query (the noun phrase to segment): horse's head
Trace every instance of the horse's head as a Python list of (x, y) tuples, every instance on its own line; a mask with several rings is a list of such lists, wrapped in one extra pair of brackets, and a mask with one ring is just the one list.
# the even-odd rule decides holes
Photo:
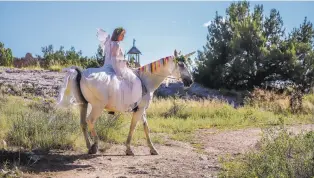
[(188, 69), (187, 65), (188, 65), (187, 61), (188, 57), (194, 54), (195, 52), (190, 53), (186, 55), (181, 55), (181, 52), (177, 53), (176, 49), (174, 52), (174, 59), (175, 67), (173, 72), (172, 75), (177, 78), (181, 78), (183, 83), (185, 87), (190, 87), (193, 82), (193, 78), (189, 70)]

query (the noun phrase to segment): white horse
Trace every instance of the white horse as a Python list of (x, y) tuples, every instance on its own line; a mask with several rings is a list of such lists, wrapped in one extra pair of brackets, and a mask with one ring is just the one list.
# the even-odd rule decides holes
[[(71, 104), (71, 99), (75, 99), (80, 106), (81, 127), (84, 135), (89, 154), (93, 154), (97, 153), (99, 139), (95, 130), (95, 123), (102, 113), (104, 109), (111, 112), (118, 112), (122, 113), (129, 112), (133, 112), (132, 119), (128, 136), (126, 143), (126, 155), (134, 155), (131, 148), (131, 141), (136, 125), (139, 120), (143, 120), (144, 130), (151, 155), (158, 155), (158, 153), (150, 139), (149, 130), (146, 115), (146, 110), (152, 101), (154, 92), (168, 76), (173, 76), (179, 79), (181, 78), (185, 87), (189, 87), (193, 82), (192, 76), (187, 67), (186, 62), (186, 58), (194, 53), (194, 52), (184, 56), (179, 54), (175, 51), (173, 56), (166, 57), (141, 67), (135, 69), (134, 71), (141, 80), (142, 82), (142, 99), (130, 109), (132, 110), (120, 109), (124, 107), (116, 107), (112, 103), (113, 101), (117, 105), (121, 105), (123, 101), (115, 100), (117, 98), (110, 99), (110, 96), (116, 96), (117, 93), (123, 93), (122, 81), (116, 77), (112, 69), (108, 66), (104, 66), (100, 68), (91, 68), (81, 71), (75, 66), (62, 70), (67, 72), (63, 86), (60, 92), (57, 106), (67, 106)], [(94, 144), (91, 147), (87, 126), (94, 140)], [(86, 120), (88, 103), (91, 103), (92, 109)], [(114, 87), (117, 83), (113, 82), (121, 82), (117, 85), (121, 87)]]

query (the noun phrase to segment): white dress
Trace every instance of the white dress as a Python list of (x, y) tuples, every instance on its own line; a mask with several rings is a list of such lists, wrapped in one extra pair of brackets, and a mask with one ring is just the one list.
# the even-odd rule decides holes
[(125, 107), (129, 108), (128, 107), (133, 105), (137, 102), (139, 102), (142, 96), (142, 88), (141, 81), (127, 65), (127, 60), (125, 60), (122, 48), (119, 41), (111, 41), (110, 39), (110, 35), (101, 29), (98, 29), (97, 35), (100, 42), (100, 44), (104, 52), (103, 55), (105, 55), (105, 60), (103, 68), (110, 66), (112, 67), (120, 81), (121, 82), (119, 87), (121, 90), (122, 94), (122, 98), (121, 98), (124, 103)]

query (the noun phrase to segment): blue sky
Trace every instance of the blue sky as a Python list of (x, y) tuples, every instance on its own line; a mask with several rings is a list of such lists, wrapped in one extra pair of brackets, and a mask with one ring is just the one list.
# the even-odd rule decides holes
[[(23, 57), (28, 51), (34, 55), (41, 54), (41, 47), (51, 44), (58, 50), (61, 45), (68, 49), (73, 46), (78, 50), (82, 50), (84, 56), (91, 56), (95, 54), (99, 43), (96, 37), (96, 28), (102, 28), (111, 33), (115, 27), (123, 26), (127, 31), (123, 45), (125, 51), (129, 50), (132, 45), (133, 38), (136, 38), (136, 45), (142, 53), (141, 60), (142, 65), (166, 56), (173, 54), (174, 49), (180, 50), (184, 53), (188, 53), (202, 48), (206, 41), (207, 29), (204, 24), (214, 18), (216, 10), (221, 15), (225, 15), (226, 8), (230, 5), (231, 1), (214, 2), (216, 1), (189, 2), (185, 1), (179, 2), (156, 1), (156, 2), (143, 1), (131, 2), (111, 2), (105, 1), (99, 2), (29, 2), (0, 2), (0, 16), (1, 20), (0, 35), (0, 41), (13, 50), (13, 55), (17, 57)], [(302, 23), (305, 16), (312, 22), (314, 22), (314, 2), (270, 2), (272, 1), (263, 2), (251, 1), (251, 9), (256, 4), (264, 4), (264, 13), (269, 14), (271, 8), (275, 8), (280, 11), (285, 27), (289, 32), (293, 27), (297, 27)]]

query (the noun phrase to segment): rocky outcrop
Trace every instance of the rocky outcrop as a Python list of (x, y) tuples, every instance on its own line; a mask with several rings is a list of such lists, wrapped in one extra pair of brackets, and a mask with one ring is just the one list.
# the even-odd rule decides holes
[(159, 97), (164, 97), (177, 96), (184, 99), (191, 99), (195, 100), (206, 99), (215, 99), (222, 100), (227, 102), (235, 107), (241, 105), (242, 101), (239, 101), (239, 98), (236, 96), (226, 96), (217, 90), (211, 89), (209, 89), (197, 83), (194, 83), (191, 87), (187, 88), (185, 88), (182, 82), (175, 79), (169, 78), (168, 77), (160, 86), (157, 90), (156, 89), (155, 95)]
[(46, 70), (32, 70), (16, 69), (2, 68), (0, 71), (0, 87), (3, 93), (20, 96), (28, 95), (32, 95), (46, 97), (57, 97), (58, 93), (58, 90), (62, 83), (64, 75), (65, 74), (57, 72), (53, 72)]
[(19, 68), (32, 66), (36, 66), (39, 65), (39, 61), (38, 59), (33, 57), (31, 53), (28, 53), (24, 56), (26, 57), (20, 58), (14, 58), (14, 59), (13, 63), (14, 67)]
[[(5, 93), (19, 96), (32, 95), (44, 97), (52, 97), (56, 98), (58, 95), (59, 89), (63, 81), (64, 73), (58, 72), (54, 72), (46, 70), (32, 70), (20, 69), (0, 68), (0, 87), (3, 93)], [(181, 98), (188, 99), (198, 100), (203, 99), (218, 99), (226, 101), (231, 104), (235, 106), (239, 105), (239, 101), (237, 101), (237, 97), (233, 96), (226, 96), (222, 95), (219, 91), (206, 88), (196, 83), (195, 83), (189, 88), (185, 89), (182, 82), (171, 78), (167, 78), (160, 86), (155, 92), (155, 95), (159, 97), (167, 97), (176, 95)]]

